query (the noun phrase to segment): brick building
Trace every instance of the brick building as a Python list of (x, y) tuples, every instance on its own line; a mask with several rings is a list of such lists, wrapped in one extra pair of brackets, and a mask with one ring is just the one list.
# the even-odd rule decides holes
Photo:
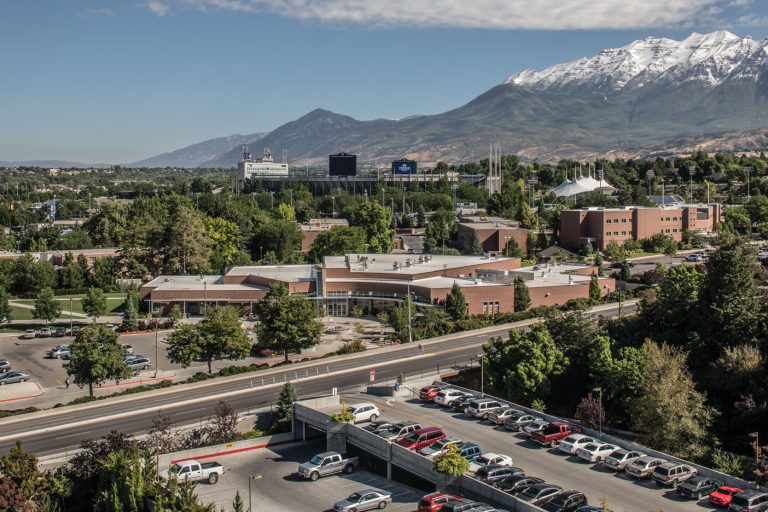
[(462, 217), (458, 225), (457, 239), (460, 250), (468, 250), (471, 246), (473, 234), (476, 232), (485, 252), (503, 252), (509, 240), (514, 239), (520, 247), (522, 254), (526, 255), (528, 230), (520, 227), (519, 222), (505, 219), (498, 217), (473, 216), (469, 217)]
[(302, 231), (303, 237), (301, 247), (301, 251), (305, 253), (309, 252), (312, 244), (320, 233), (327, 231), (335, 227), (348, 227), (349, 225), (347, 219), (335, 219), (318, 218), (314, 219), (309, 219), (308, 223), (299, 225)]
[(722, 211), (719, 204), (699, 204), (660, 208), (636, 207), (606, 208), (594, 207), (561, 211), (560, 224), (560, 245), (565, 248), (577, 250), (590, 242), (597, 250), (602, 250), (612, 241), (622, 244), (628, 240), (640, 240), (649, 238), (655, 234), (662, 233), (680, 241), (684, 230), (711, 233), (720, 220)]
[[(353, 307), (359, 307), (368, 313), (390, 308), (405, 299), (410, 292), (415, 303), (427, 307), (441, 307), (455, 282), (461, 287), (468, 304), (468, 312), (473, 315), (513, 312), (514, 296), (513, 278), (520, 276), (527, 282), (533, 306), (561, 304), (571, 299), (588, 297), (591, 267), (581, 266), (548, 266), (520, 268), (521, 259), (484, 256), (404, 255), (384, 254), (353, 254), (345, 256), (326, 257), (321, 265), (236, 266), (223, 276), (161, 276), (141, 286), (140, 298), (151, 311), (161, 310), (177, 303), (185, 313), (200, 314), (206, 305), (233, 304), (248, 310), (266, 295), (272, 282), (281, 282), (293, 293), (298, 293), (318, 302), (332, 316), (347, 316)], [(615, 285), (613, 278), (600, 278), (601, 290), (614, 291)]]

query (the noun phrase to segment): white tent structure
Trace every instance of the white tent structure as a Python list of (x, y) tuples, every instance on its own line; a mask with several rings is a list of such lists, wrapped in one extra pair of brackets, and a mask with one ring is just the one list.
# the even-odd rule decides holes
[(575, 177), (574, 180), (569, 180), (566, 173), (566, 179), (551, 191), (558, 197), (563, 197), (570, 198), (583, 193), (596, 191), (605, 194), (609, 194), (616, 190), (615, 187), (611, 186), (608, 182), (604, 180), (600, 181), (591, 176), (591, 172), (585, 177), (580, 175)]

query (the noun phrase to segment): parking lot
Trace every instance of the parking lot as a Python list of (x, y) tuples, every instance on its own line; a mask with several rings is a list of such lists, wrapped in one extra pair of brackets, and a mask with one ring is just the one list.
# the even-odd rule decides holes
[(387, 507), (387, 511), (403, 512), (416, 510), (418, 500), (424, 493), (398, 483), (392, 482), (363, 470), (359, 470), (349, 475), (344, 474), (325, 477), (313, 482), (301, 479), (295, 474), (298, 464), (308, 461), (315, 454), (325, 451), (325, 439), (302, 443), (292, 443), (271, 448), (220, 457), (214, 459), (225, 466), (225, 472), (216, 485), (201, 483), (197, 485), (198, 495), (203, 502), (215, 504), (217, 510), (231, 510), (235, 493), (239, 491), (247, 511), (249, 502), (248, 484), (249, 476), (259, 475), (251, 481), (253, 512), (295, 511), (310, 512), (331, 510), (334, 503), (357, 491), (370, 488), (386, 491), (392, 494), (393, 503)]
[(423, 404), (415, 399), (384, 400), (365, 395), (345, 398), (348, 403), (354, 401), (369, 401), (378, 405), (382, 411), (382, 419), (387, 421), (412, 419), (419, 422), (423, 427), (434, 426), (443, 428), (447, 435), (478, 444), (485, 454), (491, 452), (512, 456), (515, 466), (521, 467), (530, 476), (535, 476), (566, 489), (574, 489), (584, 492), (590, 504), (599, 505), (602, 498), (607, 498), (608, 507), (615, 512), (700, 511), (717, 509), (705, 500), (698, 502), (682, 499), (674, 490), (657, 487), (652, 481), (631, 479), (623, 474), (603, 469), (602, 464), (589, 464), (574, 456), (567, 456), (558, 450), (541, 447), (520, 434), (513, 433), (487, 423), (483, 423), (450, 409), (443, 409), (433, 404)]

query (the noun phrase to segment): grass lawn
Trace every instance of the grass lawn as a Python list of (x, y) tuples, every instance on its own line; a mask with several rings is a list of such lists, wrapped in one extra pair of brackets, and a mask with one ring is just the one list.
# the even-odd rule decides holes
[[(120, 295), (114, 296), (107, 295), (107, 315), (116, 314), (121, 314), (124, 297)], [(72, 312), (84, 314), (82, 307), (81, 299), (83, 295), (72, 296)], [(64, 297), (57, 297), (55, 298), (61, 302), (63, 310), (63, 314), (69, 312), (70, 305), (69, 296)], [(34, 306), (34, 299), (11, 299), (12, 302), (32, 306)], [(22, 308), (14, 308), (17, 309), (22, 310)]]
[(636, 251), (638, 252), (633, 252), (629, 257), (630, 259), (633, 258), (652, 256), (663, 256), (663, 254), (659, 253), (650, 252), (642, 251)]
[[(11, 316), (12, 320), (34, 320), (33, 311), (32, 309), (23, 308), (15, 307), (11, 304)], [(70, 317), (67, 311), (62, 311), (61, 319), (69, 319)], [(78, 320), (78, 319), (82, 320), (82, 318), (76, 317), (73, 316), (73, 319)], [(74, 307), (73, 310), (74, 313)]]

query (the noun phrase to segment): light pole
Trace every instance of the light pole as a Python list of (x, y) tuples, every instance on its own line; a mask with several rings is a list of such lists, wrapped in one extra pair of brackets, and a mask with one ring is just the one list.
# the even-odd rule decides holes
[(412, 325), (411, 300), (410, 283), (410, 279), (407, 284), (407, 298), (408, 320), (408, 343), (412, 343), (413, 339), (412, 338)]
[(505, 240), (504, 249), (504, 255), (508, 257), (509, 255), (509, 246), (508, 248), (509, 240), (513, 237), (509, 236), (504, 236), (504, 242)]
[(251, 482), (254, 480), (258, 480), (262, 478), (262, 474), (252, 474), (254, 475), (249, 475), (248, 481), (249, 503), (249, 512), (252, 512), (252, 489)]
[(746, 168), (747, 176), (747, 200), (748, 202), (751, 198), (750, 191), (750, 174), (752, 169), (748, 167)]
[(599, 393), (598, 421), (599, 419), (599, 432), (601, 436), (602, 434), (603, 411), (602, 400), (602, 387), (597, 387), (592, 390)]
[(483, 354), (477, 354), (478, 359), (480, 363), (481, 369), (481, 376), (480, 387), (481, 397), (485, 396), (484, 395), (484, 358)]
[(207, 313), (207, 281), (204, 280), (204, 315), (208, 314)]
[(69, 299), (70, 321), (70, 334), (72, 334), (73, 326), (72, 306), (73, 297), (72, 299), (71, 295)]
[(335, 218), (335, 196), (332, 196), (332, 218)]
[(158, 355), (159, 349), (158, 350), (159, 344), (159, 327), (157, 321), (155, 324), (155, 378), (157, 378), (159, 369), (159, 359)]

